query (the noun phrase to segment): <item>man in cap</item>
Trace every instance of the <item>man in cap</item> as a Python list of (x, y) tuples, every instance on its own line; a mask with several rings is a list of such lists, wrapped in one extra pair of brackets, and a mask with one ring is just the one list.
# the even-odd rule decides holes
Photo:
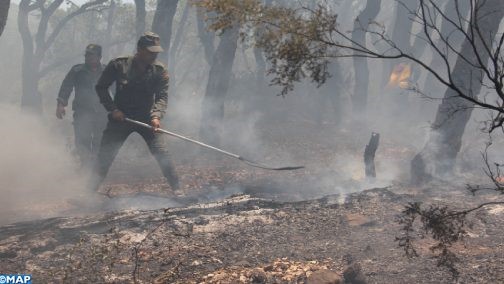
[(74, 65), (70, 70), (64, 79), (60, 88), (57, 100), (56, 117), (62, 119), (66, 113), (65, 107), (69, 104), (67, 103), (73, 90), (75, 94), (72, 104), (74, 133), (75, 137), (75, 150), (80, 159), (81, 167), (89, 169), (96, 155), (103, 130), (106, 124), (106, 113), (101, 106), (95, 92), (94, 87), (104, 68), (101, 62), (101, 54), (102, 50), (101, 46), (94, 44), (90, 44), (86, 47), (85, 54), (85, 63)]
[[(142, 136), (159, 165), (172, 190), (176, 191), (179, 187), (178, 179), (167, 148), (167, 136), (154, 130), (160, 127), (160, 122), (164, 115), (167, 107), (169, 78), (166, 68), (156, 60), (158, 53), (163, 51), (160, 45), (159, 35), (147, 31), (137, 42), (137, 51), (135, 56), (114, 58), (106, 67), (96, 86), (96, 91), (101, 102), (109, 114), (109, 121), (104, 132), (100, 147), (96, 172), (97, 176), (95, 182), (92, 186), (96, 191), (104, 179), (114, 159), (123, 143), (131, 133), (136, 132)], [(150, 124), (154, 129), (144, 128), (124, 121), (126, 117)], [(109, 88), (115, 81), (116, 87), (116, 93), (113, 100), (109, 92)]]

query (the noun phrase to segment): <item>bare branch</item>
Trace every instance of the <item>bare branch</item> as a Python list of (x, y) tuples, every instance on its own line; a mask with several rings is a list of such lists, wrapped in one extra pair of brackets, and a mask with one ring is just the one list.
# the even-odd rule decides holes
[(47, 50), (54, 42), (56, 38), (59, 34), (65, 25), (72, 19), (77, 16), (86, 12), (90, 9), (102, 4), (108, 1), (109, 0), (96, 0), (94, 1), (88, 2), (84, 4), (79, 8), (66, 16), (59, 22), (48, 37), (44, 44), (44, 49)]

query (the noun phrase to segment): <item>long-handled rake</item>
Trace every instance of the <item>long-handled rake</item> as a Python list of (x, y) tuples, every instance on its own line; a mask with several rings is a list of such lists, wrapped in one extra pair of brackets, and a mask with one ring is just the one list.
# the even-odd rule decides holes
[[(252, 161), (241, 156), (218, 148), (201, 142), (181, 135), (173, 132), (159, 128), (155, 130), (158, 132), (164, 133), (169, 135), (201, 146), (221, 153), (231, 157), (239, 160), (251, 166), (263, 169), (270, 170), (295, 170), (300, 169), (305, 167), (303, 166), (298, 166), (276, 167), (272, 167)], [(147, 128), (152, 129), (152, 126), (148, 124), (142, 122), (127, 118), (125, 118), (125, 121)]]

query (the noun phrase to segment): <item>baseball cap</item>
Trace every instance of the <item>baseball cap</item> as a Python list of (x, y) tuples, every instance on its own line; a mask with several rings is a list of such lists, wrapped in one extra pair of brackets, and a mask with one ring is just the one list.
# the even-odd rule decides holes
[(139, 38), (137, 45), (137, 47), (146, 48), (148, 51), (157, 53), (162, 52), (163, 52), (163, 50), (160, 44), (160, 36), (155, 33), (151, 32), (147, 32)]
[(96, 55), (101, 56), (102, 51), (102, 47), (100, 45), (94, 44), (88, 44), (85, 51), (86, 54), (92, 54)]

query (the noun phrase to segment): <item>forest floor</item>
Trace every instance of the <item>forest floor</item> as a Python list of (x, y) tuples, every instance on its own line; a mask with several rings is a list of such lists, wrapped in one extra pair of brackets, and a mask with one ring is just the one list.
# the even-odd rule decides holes
[[(397, 218), (409, 202), (448, 205), (456, 209), (468, 208), (482, 202), (501, 200), (501, 196), (491, 192), (483, 192), (473, 196), (465, 189), (462, 182), (434, 182), (421, 188), (399, 182), (397, 176), (385, 174), (385, 169), (400, 168), (415, 151), (384, 139), (377, 154), (377, 172), (386, 177), (371, 181), (363, 179), (361, 164), (353, 165), (349, 156), (361, 161), (363, 145), (324, 143), (312, 137), (309, 144), (303, 145), (303, 136), (297, 141), (279, 141), (271, 148), (279, 149), (284, 147), (303, 150), (293, 151), (287, 162), (302, 161), (306, 169), (290, 172), (270, 172), (252, 169), (229, 160), (220, 160), (207, 163), (180, 161), (177, 167), (184, 189), (175, 195), (152, 165), (153, 161), (120, 156), (102, 190), (112, 197), (83, 210), (71, 201), (60, 201), (37, 208), (33, 207), (33, 211), (55, 212), (53, 217), (14, 223), (0, 227), (0, 273), (30, 273), (35, 283), (318, 283), (337, 283), (343, 279), (348, 283), (504, 283), (504, 222), (504, 206), (488, 207), (470, 214), (465, 225), (466, 237), (451, 248), (459, 258), (457, 265), (460, 275), (456, 281), (445, 267), (438, 267), (434, 252), (429, 248), (436, 243), (420, 230), (415, 243), (419, 256), (409, 260), (394, 239), (402, 234)], [(263, 157), (266, 163), (278, 163), (286, 151), (272, 151)], [(336, 157), (334, 153), (348, 153)]]

